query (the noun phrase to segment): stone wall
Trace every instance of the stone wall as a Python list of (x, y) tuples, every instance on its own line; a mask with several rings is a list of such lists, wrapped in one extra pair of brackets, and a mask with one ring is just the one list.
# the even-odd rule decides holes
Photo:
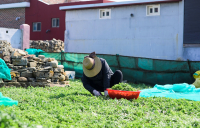
[(30, 41), (30, 48), (40, 49), (46, 52), (59, 52), (64, 51), (64, 42), (60, 40), (52, 39), (54, 40), (44, 40), (46, 41), (40, 40)]
[(58, 62), (53, 58), (45, 58), (45, 56), (41, 55), (37, 57), (34, 56), (36, 55), (28, 55), (28, 53), (22, 50), (12, 48), (9, 42), (0, 40), (0, 58), (1, 58), (6, 62), (7, 66), (11, 69), (10, 73), (11, 73), (12, 80), (8, 80), (4, 79), (1, 85), (10, 86), (14, 86), (18, 87), (20, 86), (24, 87), (33, 86), (42, 86), (42, 87), (46, 86), (50, 86), (50, 84), (61, 84), (65, 85), (68, 84), (68, 77), (66, 73), (65, 71), (64, 73), (64, 66), (62, 65), (58, 65)]

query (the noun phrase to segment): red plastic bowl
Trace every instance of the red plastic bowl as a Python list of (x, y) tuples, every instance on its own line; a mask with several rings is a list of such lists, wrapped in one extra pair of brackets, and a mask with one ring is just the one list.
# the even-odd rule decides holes
[(109, 97), (113, 99), (115, 98), (120, 99), (122, 98), (130, 100), (128, 99), (137, 99), (138, 98), (141, 91), (126, 91), (116, 90), (106, 89), (108, 92)]

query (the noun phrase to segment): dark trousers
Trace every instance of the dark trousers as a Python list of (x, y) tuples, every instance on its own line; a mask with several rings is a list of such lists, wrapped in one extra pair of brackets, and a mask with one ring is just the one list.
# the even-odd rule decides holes
[(114, 86), (116, 84), (118, 84), (122, 82), (123, 80), (123, 75), (121, 71), (120, 70), (116, 70), (112, 76), (111, 75), (110, 86), (111, 89), (113, 85)]

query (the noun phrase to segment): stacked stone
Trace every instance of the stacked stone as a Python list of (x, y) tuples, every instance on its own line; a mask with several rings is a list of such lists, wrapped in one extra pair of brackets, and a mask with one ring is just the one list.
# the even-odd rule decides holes
[(10, 73), (11, 73), (12, 80), (9, 80), (3, 79), (4, 82), (3, 85), (10, 86), (20, 86), (24, 87), (33, 86), (40, 86), (44, 87), (45, 86), (51, 86), (51, 84), (69, 84), (67, 75), (65, 74), (63, 65), (58, 65), (58, 62), (53, 58), (45, 58), (45, 56), (41, 55), (40, 54), (37, 58), (35, 55), (30, 55), (25, 51), (18, 49), (13, 49), (11, 46), (9, 42), (0, 40), (0, 57), (6, 62), (7, 66), (11, 69)]
[(10, 60), (11, 57), (10, 58), (11, 55), (11, 54), (14, 50), (11, 46), (11, 44), (10, 43), (6, 41), (1, 41), (0, 39), (0, 58), (4, 59), (6, 63), (7, 62), (10, 63), (11, 62), (11, 58)]
[(30, 48), (40, 49), (46, 52), (59, 52), (64, 51), (64, 42), (60, 40), (52, 39), (54, 40), (47, 40), (43, 41), (43, 40), (30, 41)]

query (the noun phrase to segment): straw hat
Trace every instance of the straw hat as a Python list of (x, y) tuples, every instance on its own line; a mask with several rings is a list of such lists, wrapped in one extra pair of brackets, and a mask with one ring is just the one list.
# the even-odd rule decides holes
[(102, 64), (99, 58), (95, 56), (94, 58), (86, 57), (83, 61), (83, 70), (84, 74), (88, 77), (93, 77), (97, 75), (100, 71), (102, 67)]

